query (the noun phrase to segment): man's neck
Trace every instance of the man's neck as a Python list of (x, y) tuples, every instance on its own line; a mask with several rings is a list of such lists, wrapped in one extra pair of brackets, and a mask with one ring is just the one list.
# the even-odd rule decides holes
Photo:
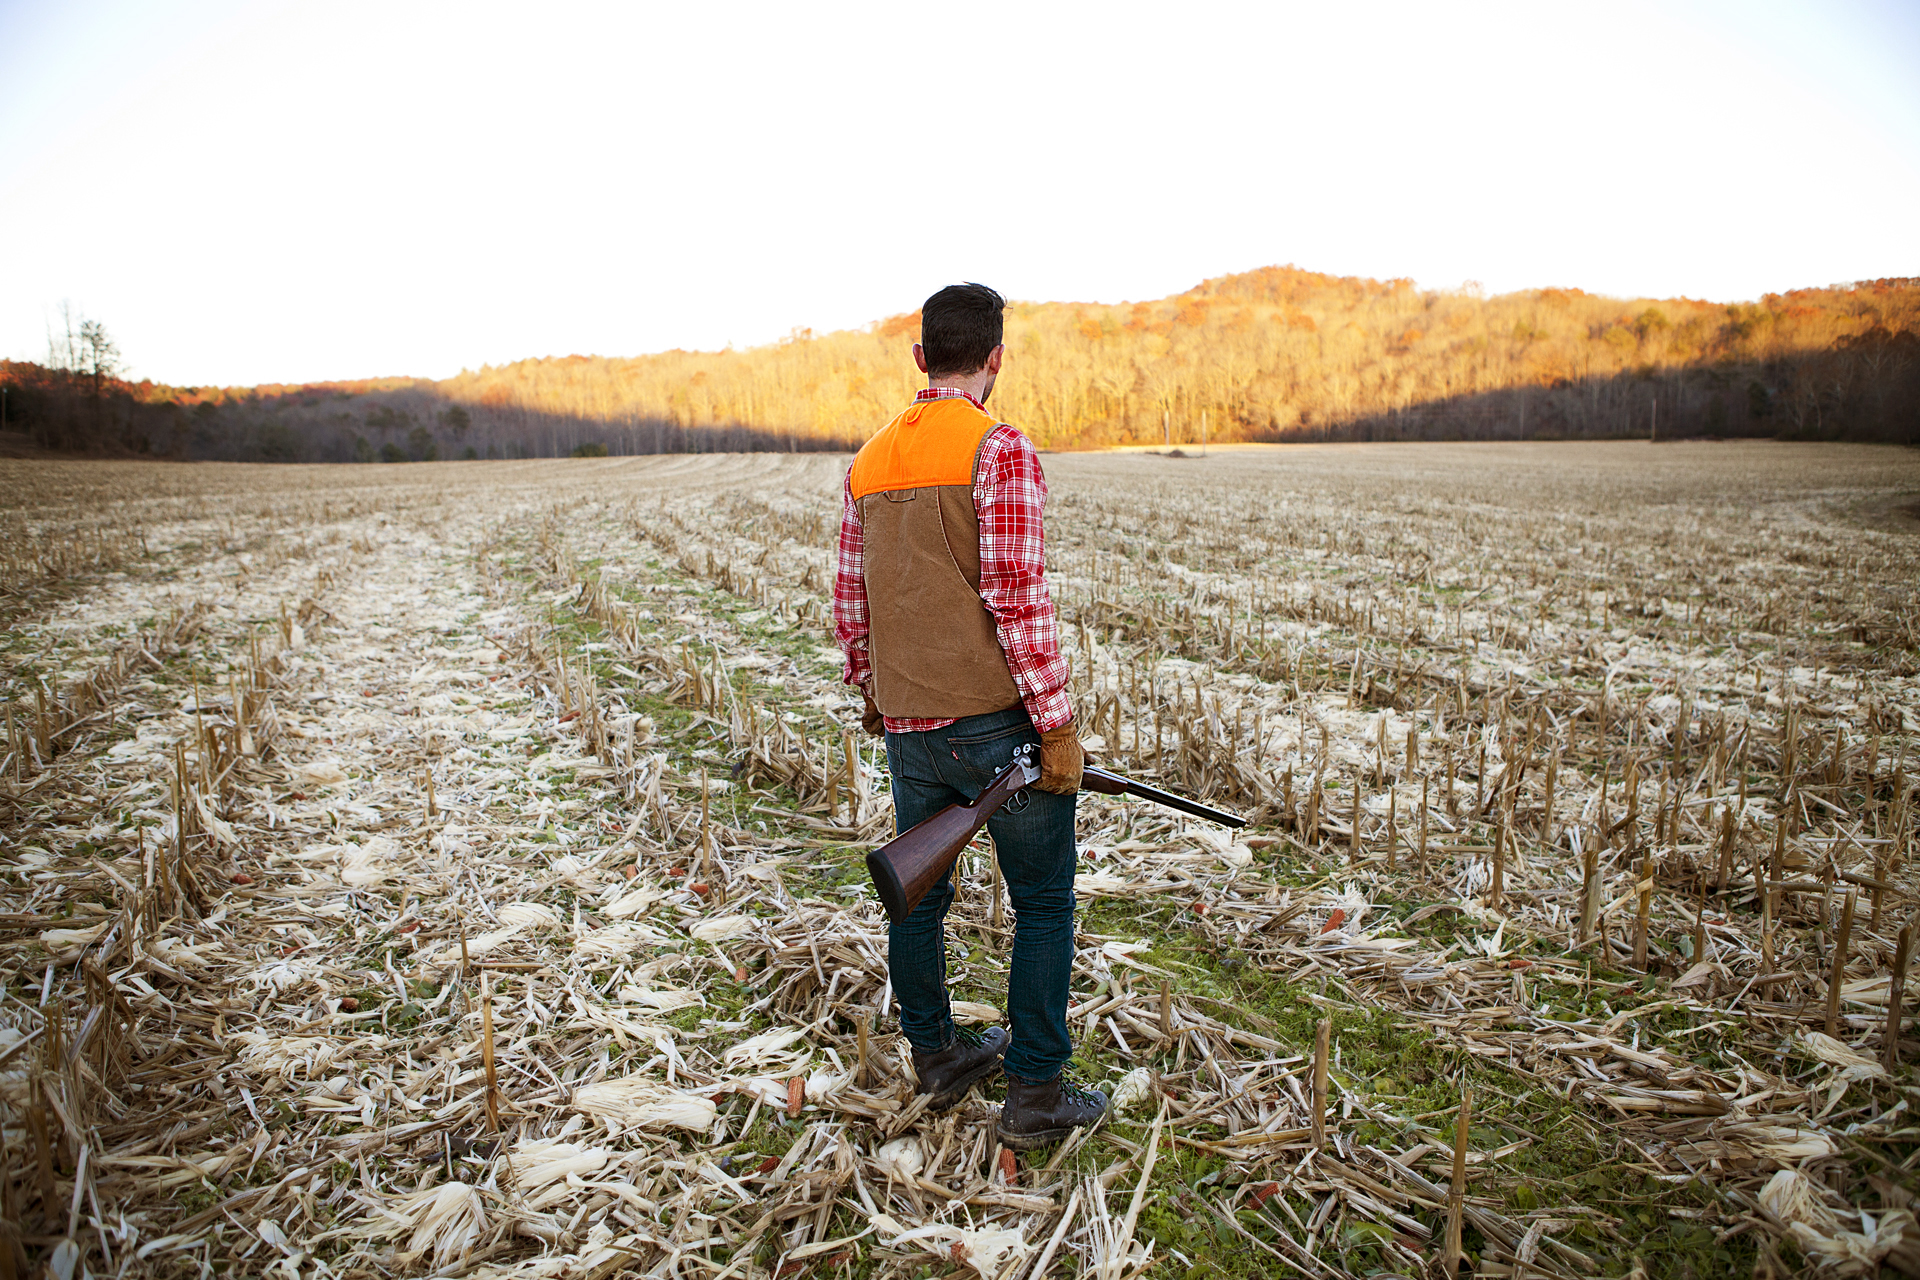
[(988, 387), (991, 381), (992, 376), (984, 371), (971, 375), (951, 375), (939, 377), (929, 377), (928, 389), (945, 388), (963, 391), (977, 402), (984, 404)]

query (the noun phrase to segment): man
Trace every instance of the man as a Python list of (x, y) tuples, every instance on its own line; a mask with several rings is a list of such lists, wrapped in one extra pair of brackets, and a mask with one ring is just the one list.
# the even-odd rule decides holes
[(889, 967), (920, 1090), (937, 1110), (952, 1107), (1004, 1065), (1009, 1087), (997, 1129), (1002, 1144), (1021, 1151), (1049, 1144), (1105, 1115), (1106, 1097), (1062, 1076), (1072, 1047), (1064, 1018), (1074, 950), (1075, 805), (1084, 761), (1072, 715), (1053, 602), (1044, 575), (1043, 509), (1048, 490), (1032, 443), (983, 409), (1003, 362), (1003, 298), (985, 285), (965, 284), (944, 288), (926, 301), (913, 360), (929, 381), (917, 400), (862, 447), (846, 477), (834, 605), (836, 638), (845, 655), (845, 680), (862, 688), (867, 730), (886, 735), (897, 830), (904, 831), (950, 804), (972, 800), (1023, 744), (1038, 744), (1042, 769), (1037, 788), (1007, 806), (987, 824), (1016, 917), (1007, 1003), (1011, 1032), (955, 1027), (946, 990), (944, 919), (953, 897), (949, 875), (929, 892), (906, 922), (890, 927)]

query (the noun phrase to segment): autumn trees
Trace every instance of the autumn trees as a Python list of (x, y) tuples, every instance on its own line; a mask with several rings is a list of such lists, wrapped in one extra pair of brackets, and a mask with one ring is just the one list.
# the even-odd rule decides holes
[[(1451, 291), (1420, 290), (1410, 281), (1335, 277), (1283, 266), (1212, 279), (1169, 299), (1112, 305), (1016, 303), (1008, 313), (1009, 359), (991, 407), (1049, 448), (1197, 444), (1203, 421), (1213, 442), (1645, 437), (1657, 413), (1661, 435), (1797, 435), (1904, 441), (1920, 436), (1920, 279), (1882, 279), (1723, 304), (1684, 299), (1622, 301), (1559, 287), (1488, 297), (1473, 284)], [(144, 450), (176, 456), (334, 461), (563, 457), (586, 445), (623, 453), (852, 449), (899, 410), (920, 383), (906, 350), (919, 332), (911, 312), (856, 330), (818, 335), (798, 329), (783, 341), (751, 350), (531, 359), (447, 378), (228, 389), (166, 388), (120, 381), (117, 351), (103, 327), (81, 317), (63, 325), (46, 365), (4, 365), (10, 418), (21, 418), (47, 448)]]
[[(1672, 432), (1854, 434), (1895, 439), (1899, 406), (1913, 407), (1896, 368), (1904, 348), (1845, 354), (1877, 326), (1893, 336), (1920, 330), (1920, 287), (1908, 279), (1798, 292), (1730, 306), (1685, 299), (1624, 302), (1571, 289), (1544, 289), (1487, 298), (1476, 289), (1421, 291), (1409, 281), (1334, 277), (1287, 266), (1212, 279), (1172, 299), (1122, 305), (1016, 304), (1009, 312), (1007, 337), (1011, 358), (995, 393), (995, 409), (1049, 447), (1193, 442), (1204, 414), (1215, 440), (1645, 435), (1650, 404), (1663, 403)], [(602, 425), (615, 452), (703, 448), (734, 437), (758, 447), (850, 446), (885, 422), (916, 386), (904, 349), (917, 334), (917, 318), (902, 314), (859, 330), (790, 339), (748, 351), (666, 353), (627, 359), (572, 356), (487, 368), (439, 384), (444, 395), (471, 408), (479, 431), (518, 418)], [(1859, 387), (1843, 396), (1804, 370), (1838, 360)]]

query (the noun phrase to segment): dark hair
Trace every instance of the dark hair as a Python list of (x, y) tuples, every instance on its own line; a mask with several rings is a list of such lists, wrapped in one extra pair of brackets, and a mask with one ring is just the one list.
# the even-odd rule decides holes
[(922, 308), (921, 339), (929, 377), (972, 373), (984, 366), (993, 348), (1002, 342), (1004, 297), (988, 286), (972, 282), (945, 287), (927, 299)]

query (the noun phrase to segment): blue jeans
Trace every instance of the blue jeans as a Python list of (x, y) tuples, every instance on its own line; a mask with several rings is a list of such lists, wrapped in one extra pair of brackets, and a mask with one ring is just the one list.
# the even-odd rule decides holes
[[(1075, 797), (1030, 789), (988, 821), (988, 827), (1015, 916), (1007, 1005), (1012, 1042), (1004, 1063), (1008, 1073), (1030, 1081), (1051, 1080), (1073, 1052), (1065, 1016), (1074, 953)], [(897, 831), (903, 831), (953, 803), (971, 802), (1010, 760), (1015, 747), (1040, 740), (1025, 709), (1019, 708), (964, 718), (940, 730), (886, 735)], [(928, 1053), (944, 1047), (954, 1036), (947, 991), (944, 919), (954, 896), (949, 873), (927, 894), (904, 924), (889, 926), (889, 964), (903, 1032), (914, 1048)]]

